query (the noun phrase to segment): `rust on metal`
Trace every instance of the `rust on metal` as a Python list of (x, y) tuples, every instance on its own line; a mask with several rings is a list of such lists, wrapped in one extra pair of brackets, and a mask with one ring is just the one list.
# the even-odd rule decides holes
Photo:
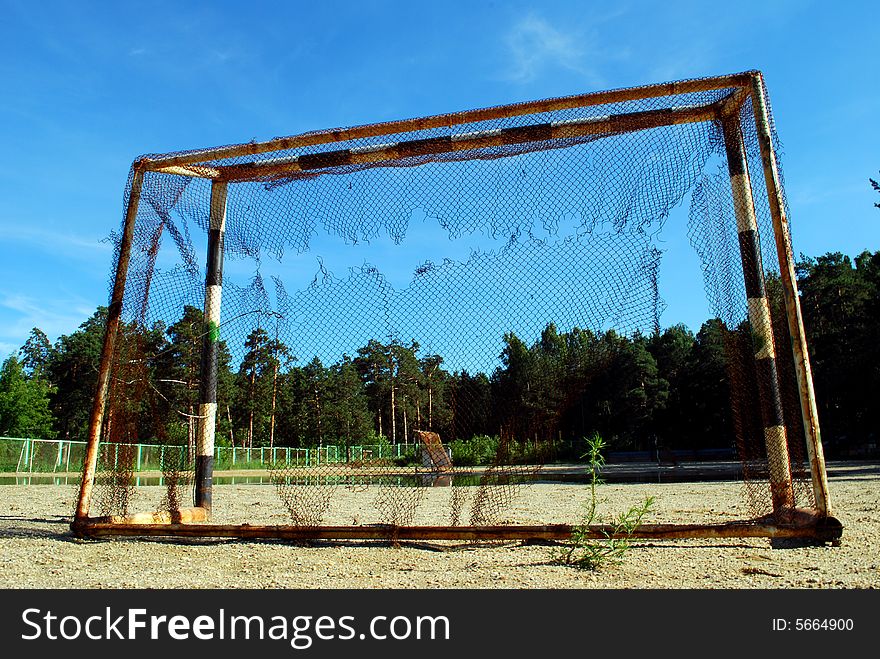
[[(103, 521), (88, 521), (77, 526), (74, 531), (82, 537), (131, 536), (220, 537), (248, 539), (319, 540), (325, 539), (346, 540), (546, 540), (566, 541), (571, 538), (573, 527), (565, 524), (533, 526), (403, 526), (381, 525), (331, 526), (251, 525), (187, 524), (183, 523), (153, 524), (111, 523)], [(618, 537), (661, 540), (695, 538), (811, 538), (828, 542), (840, 539), (843, 527), (838, 520), (828, 517), (817, 517), (804, 514), (787, 525), (765, 520), (702, 525), (698, 524), (647, 524), (639, 526), (630, 534), (615, 531), (614, 527), (607, 525), (591, 525), (584, 537), (595, 539)]]
[(439, 138), (398, 142), (361, 149), (349, 149), (301, 155), (295, 158), (273, 159), (244, 164), (217, 167), (221, 177), (229, 181), (257, 180), (276, 177), (294, 176), (298, 174), (313, 176), (328, 168), (361, 165), (375, 165), (407, 158), (518, 145), (533, 142), (633, 132), (650, 128), (714, 120), (718, 110), (711, 104), (610, 115), (550, 124), (473, 132)]
[[(774, 516), (725, 524), (644, 524), (626, 537), (654, 539), (763, 537), (774, 538), (809, 538), (832, 541), (841, 537), (842, 525), (829, 514), (826, 477), (810, 371), (794, 276), (791, 248), (760, 73), (749, 73), (610, 91), (400, 121), (306, 133), (302, 135), (140, 160), (135, 166), (102, 352), (99, 383), (93, 404), (86, 461), (73, 530), (80, 537), (127, 536), (218, 537), (302, 540), (327, 539), (374, 540), (570, 540), (573, 527), (565, 524), (530, 526), (494, 525), (498, 517), (472, 517), (470, 526), (411, 526), (410, 501), (392, 501), (394, 516), (383, 517), (384, 525), (320, 526), (321, 520), (295, 525), (238, 525), (208, 524), (210, 496), (196, 499), (204, 505), (177, 510), (95, 518), (88, 516), (108, 389), (114, 341), (119, 323), (127, 270), (144, 171), (212, 179), (214, 186), (226, 186), (226, 182), (316, 177), (333, 168), (420, 164), (456, 152), (473, 157), (491, 158), (556, 146), (538, 144), (551, 140), (585, 143), (589, 138), (678, 124), (734, 120), (750, 95), (754, 97), (755, 114), (786, 300), (786, 310), (792, 337), (818, 511), (795, 511), (793, 501), (774, 492)], [(722, 99), (703, 104), (615, 114), (485, 131), (476, 122), (554, 111), (700, 92), (729, 90)], [(227, 159), (422, 130), (461, 127), (457, 134), (413, 140), (402, 139), (368, 147), (309, 153), (293, 158), (265, 158), (259, 162), (222, 166), (215, 163)], [(432, 452), (441, 442), (437, 436), (421, 442), (431, 464), (423, 465), (447, 478), (446, 460)], [(599, 539), (617, 535), (611, 526), (592, 525), (584, 537)], [(207, 493), (209, 465), (204, 462), (197, 479)], [(207, 433), (199, 455), (209, 458)], [(202, 398), (203, 405), (215, 405), (211, 415), (216, 414), (216, 399)], [(292, 465), (285, 477), (295, 475), (299, 467)], [(766, 427), (783, 428), (780, 422)]]
[(201, 178), (214, 179), (219, 178), (221, 174), (219, 168), (202, 165), (172, 165), (156, 168), (152, 170), (160, 173), (197, 178)]
[(428, 431), (416, 430), (414, 432), (420, 443), (421, 447), (422, 466), (430, 469), (435, 472), (446, 472), (453, 470), (453, 464), (449, 454), (442, 442), (438, 433)]
[(767, 192), (779, 263), (781, 280), (797, 379), (808, 455), (810, 461), (813, 490), (817, 508), (822, 514), (831, 515), (830, 498), (809, 356), (799, 297), (791, 243), (791, 239), (773, 143), (762, 75), (754, 71), (751, 82), (755, 118)]
[(121, 317), (126, 280), (140, 196), (144, 178), (144, 173), (141, 167), (143, 160), (134, 165), (134, 174), (130, 191), (116, 269), (113, 291), (108, 310), (96, 388), (90, 418), (87, 444), (82, 477), (75, 516), (79, 519), (88, 517), (92, 490), (94, 485), (100, 440), (109, 385), (115, 341)]
[(731, 88), (746, 87), (750, 84), (754, 72), (745, 72), (737, 74), (611, 90), (530, 102), (498, 106), (457, 113), (449, 113), (420, 118), (317, 131), (267, 141), (212, 148), (186, 153), (150, 159), (149, 167), (154, 170), (176, 165), (185, 165), (229, 158), (254, 155), (275, 151), (299, 148), (350, 140), (478, 122), (501, 118), (622, 102)]
[(738, 88), (716, 103), (719, 119), (723, 120), (733, 116), (737, 115), (742, 108), (743, 104), (747, 101), (751, 93), (751, 88), (748, 86)]
[(164, 511), (142, 512), (126, 516), (116, 515), (89, 519), (86, 525), (99, 524), (124, 525), (153, 525), (184, 524), (207, 521), (210, 516), (210, 511), (207, 507), (197, 507), (181, 508), (176, 510)]

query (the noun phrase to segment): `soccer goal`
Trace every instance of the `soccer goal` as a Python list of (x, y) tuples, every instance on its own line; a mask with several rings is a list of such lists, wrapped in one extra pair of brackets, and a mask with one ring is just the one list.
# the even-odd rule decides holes
[[(137, 158), (130, 173), (89, 435), (73, 529), (79, 536), (138, 535), (308, 539), (567, 539), (576, 520), (565, 505), (583, 497), (563, 476), (583, 475), (584, 439), (598, 432), (618, 458), (672, 471), (705, 449), (730, 450), (741, 499), (716, 505), (714, 518), (670, 506), (633, 535), (648, 538), (799, 537), (835, 541), (843, 531), (831, 510), (805, 336), (801, 317), (775, 130), (761, 73), (746, 72), (295, 135), (258, 142)], [(676, 231), (688, 239), (698, 266), (689, 295), (705, 299), (707, 322), (696, 337), (681, 331), (696, 366), (688, 370), (664, 351), (664, 238)], [(161, 472), (139, 473), (134, 447), (140, 443), (162, 446)], [(219, 485), (237, 479), (262, 479), (263, 484)]]

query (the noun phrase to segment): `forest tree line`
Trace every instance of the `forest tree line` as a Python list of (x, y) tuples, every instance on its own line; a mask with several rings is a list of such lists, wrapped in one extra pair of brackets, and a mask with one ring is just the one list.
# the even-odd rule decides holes
[[(695, 333), (680, 324), (651, 335), (626, 336), (577, 328), (562, 332), (551, 323), (530, 343), (510, 332), (503, 337), (499, 366), (490, 373), (449, 370), (442, 355), (428, 353), (417, 343), (371, 341), (331, 364), (297, 355), (267, 328), (255, 327), (245, 341), (241, 358), (235, 361), (224, 343), (220, 348), (216, 443), (243, 447), (412, 442), (413, 429), (432, 429), (447, 441), (508, 434), (521, 439), (577, 439), (599, 432), (612, 449), (646, 450), (658, 446), (675, 449), (728, 448), (734, 444), (724, 349), (724, 324), (711, 318)], [(853, 260), (837, 252), (800, 260), (797, 269), (823, 439), (831, 454), (877, 444), (877, 423), (869, 416), (871, 397), (880, 385), (880, 252), (864, 252)], [(0, 436), (85, 439), (96, 381), (107, 309), (100, 308), (76, 330), (53, 343), (36, 327), (20, 350), (5, 361), (0, 372)], [(123, 328), (119, 340), (149, 357), (126, 394), (137, 418), (129, 441), (148, 443), (193, 441), (198, 408), (203, 317), (199, 308), (185, 307), (180, 318), (168, 327), (160, 323), (148, 329)]]

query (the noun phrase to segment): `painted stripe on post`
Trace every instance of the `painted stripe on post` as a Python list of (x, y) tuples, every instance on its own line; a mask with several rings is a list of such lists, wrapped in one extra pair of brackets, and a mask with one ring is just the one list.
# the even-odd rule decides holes
[[(756, 358), (756, 370), (759, 394), (762, 400), (767, 402), (762, 407), (762, 419), (764, 427), (784, 426), (784, 419), (778, 387), (776, 359), (768, 358)], [(785, 453), (787, 457), (787, 448)]]
[(754, 204), (739, 118), (735, 115), (724, 120), (722, 124), (737, 225), (741, 259), (748, 306), (748, 316), (752, 331), (759, 403), (768, 462), (772, 504), (775, 513), (794, 507), (794, 501), (790, 461), (778, 379), (771, 313), (766, 290)]
[(222, 286), (223, 264), (223, 251), (224, 231), (219, 228), (210, 228), (208, 236), (209, 243), (208, 252), (206, 286)]
[(223, 249), (226, 212), (227, 183), (219, 181), (212, 182), (205, 288), (204, 317), (200, 382), (200, 419), (197, 443), (195, 505), (210, 510), (212, 506), (212, 482), (216, 425), (218, 372), (222, 289)]
[(221, 286), (208, 286), (206, 287), (201, 371), (200, 392), (200, 403), (216, 403), (218, 372), (217, 365), (219, 357), (219, 346), (220, 334), (219, 325), (222, 290)]
[(740, 232), (738, 237), (747, 298), (764, 298), (766, 293), (759, 255), (760, 253), (758, 245), (757, 234), (755, 230), (749, 229)]
[(781, 424), (764, 427), (764, 433), (765, 441), (768, 447), (775, 446), (780, 451), (787, 451), (787, 432), (785, 427), (781, 422)]
[[(215, 437), (215, 428), (214, 424), (206, 423), (204, 432), (200, 432), (197, 441), (197, 455), (201, 457), (208, 456), (213, 456), (213, 449)], [(210, 419), (216, 417), (217, 407), (217, 403), (213, 402), (211, 403), (201, 403), (199, 406), (199, 414), (202, 419)]]
[(748, 313), (749, 321), (752, 327), (753, 337), (755, 341), (755, 358), (759, 360), (766, 359), (775, 359), (776, 355), (772, 329), (772, 321), (770, 312), (769, 303), (766, 297), (748, 299)]

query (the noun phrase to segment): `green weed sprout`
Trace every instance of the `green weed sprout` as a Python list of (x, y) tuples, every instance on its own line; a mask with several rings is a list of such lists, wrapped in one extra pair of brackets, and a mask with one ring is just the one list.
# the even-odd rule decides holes
[[(600, 473), (605, 464), (602, 452), (605, 447), (604, 440), (597, 434), (587, 439), (588, 451), (582, 457), (587, 458), (590, 477), (590, 498), (584, 505), (584, 512), (579, 524), (573, 528), (570, 541), (563, 547), (553, 549), (551, 553), (551, 562), (586, 570), (595, 571), (606, 565), (615, 565), (621, 563), (624, 555), (630, 547), (629, 541), (633, 533), (654, 505), (654, 496), (648, 496), (642, 503), (631, 508), (606, 522), (598, 514), (599, 500), (596, 489), (603, 483)], [(592, 524), (606, 524), (608, 528), (603, 530), (603, 538), (590, 538)]]

